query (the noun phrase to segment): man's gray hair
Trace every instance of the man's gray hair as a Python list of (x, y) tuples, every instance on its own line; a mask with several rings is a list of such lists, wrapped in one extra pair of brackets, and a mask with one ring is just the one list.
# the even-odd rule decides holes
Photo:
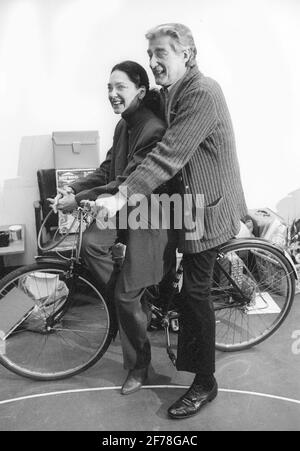
[(174, 51), (178, 51), (178, 49), (189, 49), (191, 53), (190, 59), (187, 63), (187, 67), (192, 67), (196, 65), (196, 59), (197, 51), (192, 33), (190, 29), (186, 26), (182, 24), (178, 23), (168, 23), (159, 25), (150, 30), (146, 33), (146, 37), (149, 41), (159, 36), (169, 36), (172, 38)]

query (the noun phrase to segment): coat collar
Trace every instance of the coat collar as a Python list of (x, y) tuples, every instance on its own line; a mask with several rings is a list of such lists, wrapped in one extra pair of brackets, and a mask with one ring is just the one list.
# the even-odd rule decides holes
[(203, 75), (199, 70), (197, 66), (191, 67), (193, 68), (188, 68), (186, 72), (183, 77), (170, 87), (168, 91), (167, 96), (165, 99), (165, 119), (169, 127), (170, 123), (172, 114), (172, 110), (174, 106), (174, 103), (180, 100), (182, 96), (184, 96), (186, 90), (195, 80), (199, 80)]
[(193, 66), (195, 67), (190, 68), (189, 67), (183, 77), (170, 88), (170, 100), (172, 99), (179, 94), (180, 95), (192, 82), (198, 78), (199, 79), (203, 77), (203, 75), (199, 70), (197, 65)]
[(149, 110), (140, 103), (139, 101), (135, 100), (130, 106), (129, 108), (122, 113), (122, 117), (126, 122), (129, 129), (144, 121), (145, 117), (145, 116), (149, 116)]

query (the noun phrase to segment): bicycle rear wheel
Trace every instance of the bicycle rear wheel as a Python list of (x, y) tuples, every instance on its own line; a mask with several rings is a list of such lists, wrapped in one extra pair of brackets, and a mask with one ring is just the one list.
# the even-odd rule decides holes
[(20, 375), (34, 379), (43, 380), (56, 380), (75, 375), (91, 366), (102, 357), (109, 345), (116, 331), (116, 323), (113, 311), (97, 287), (86, 277), (79, 275), (70, 277), (68, 264), (50, 263), (40, 263), (21, 268), (4, 277), (0, 284), (0, 307), (4, 304), (5, 298), (13, 289), (17, 289), (21, 298), (34, 300), (35, 308), (7, 337), (4, 342), (4, 352), (0, 357), (0, 363), (10, 370)]
[(295, 292), (295, 277), (292, 266), (282, 252), (270, 244), (256, 240), (255, 242), (232, 243), (226, 246), (220, 251), (215, 268), (214, 275), (212, 294), (216, 318), (216, 349), (223, 351), (237, 351), (249, 348), (265, 340), (277, 330), (285, 319), (291, 308)]

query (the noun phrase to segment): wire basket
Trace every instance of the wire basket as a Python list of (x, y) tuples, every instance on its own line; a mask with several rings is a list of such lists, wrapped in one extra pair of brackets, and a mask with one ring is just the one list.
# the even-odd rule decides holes
[[(222, 260), (221, 264), (223, 268), (237, 286), (243, 292), (246, 297), (252, 298), (255, 294), (257, 282), (247, 270), (247, 266), (239, 255), (235, 252), (230, 252), (226, 257), (226, 258)], [(220, 287), (224, 290), (231, 285), (231, 283), (227, 276), (220, 270), (218, 272), (215, 270), (214, 278), (215, 286)]]
[(260, 285), (267, 289), (273, 293), (279, 295), (285, 295), (287, 288), (286, 274), (278, 262), (268, 255), (264, 255), (260, 252), (259, 254), (255, 255), (257, 269)]

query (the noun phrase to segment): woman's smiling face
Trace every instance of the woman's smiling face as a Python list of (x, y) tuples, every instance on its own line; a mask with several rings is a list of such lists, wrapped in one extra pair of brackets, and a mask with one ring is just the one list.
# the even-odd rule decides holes
[(135, 84), (131, 81), (126, 73), (118, 70), (116, 70), (111, 73), (108, 85), (108, 96), (113, 109), (115, 114), (121, 114), (129, 107), (131, 103), (141, 90), (141, 88), (137, 88)]

